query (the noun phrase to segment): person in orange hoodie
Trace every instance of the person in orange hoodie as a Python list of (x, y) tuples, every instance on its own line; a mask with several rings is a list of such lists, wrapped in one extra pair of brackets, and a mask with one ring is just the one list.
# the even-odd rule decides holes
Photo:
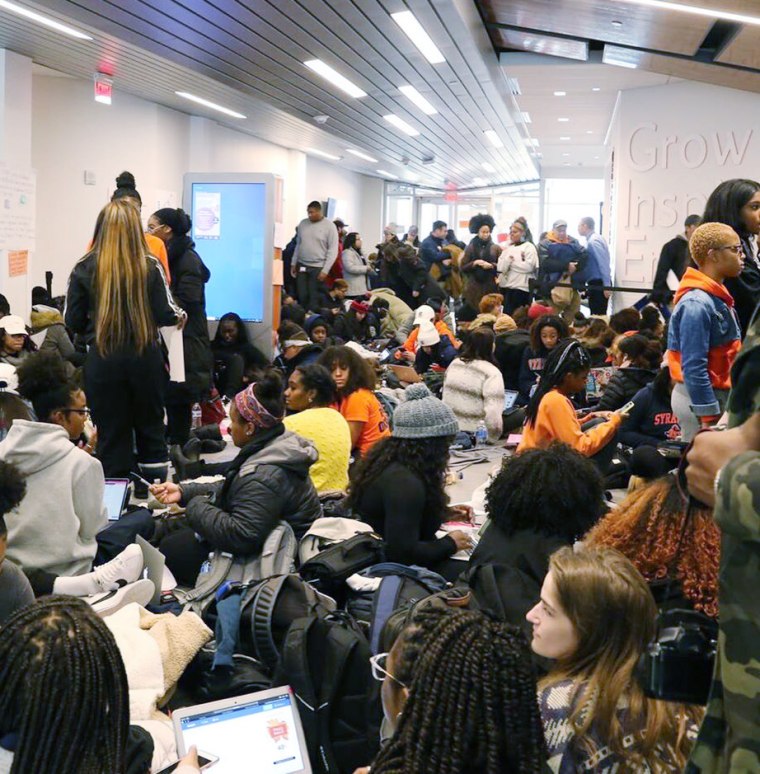
[(731, 385), (730, 370), (741, 345), (741, 330), (733, 299), (723, 283), (726, 279), (738, 276), (742, 272), (743, 256), (741, 239), (731, 227), (721, 223), (705, 223), (695, 230), (689, 242), (692, 257), (699, 268), (687, 268), (676, 291), (674, 311), (669, 323), (667, 361), (671, 376), (676, 383), (671, 395), (671, 407), (679, 421), (683, 440), (690, 441), (700, 429), (713, 425), (722, 415)]
[(414, 364), (418, 350), (417, 341), (421, 324), (427, 322), (432, 323), (441, 337), (447, 336), (455, 350), (460, 348), (461, 343), (455, 336), (443, 319), (449, 311), (443, 300), (430, 298), (415, 310), (414, 327), (401, 348), (397, 350), (394, 356), (396, 360), (403, 360)]
[(584, 391), (591, 364), (590, 356), (583, 346), (575, 340), (566, 340), (557, 345), (547, 356), (538, 386), (528, 404), (522, 440), (516, 452), (537, 448), (544, 449), (554, 442), (565, 443), (595, 463), (603, 476), (608, 472), (616, 447), (617, 432), (624, 417), (621, 412), (591, 412), (580, 421), (569, 396)]

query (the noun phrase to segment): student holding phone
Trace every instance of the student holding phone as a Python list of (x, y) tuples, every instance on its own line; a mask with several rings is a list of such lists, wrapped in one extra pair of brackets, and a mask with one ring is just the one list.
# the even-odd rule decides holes
[(604, 476), (608, 471), (616, 448), (618, 428), (632, 407), (631, 402), (615, 412), (593, 411), (579, 419), (569, 397), (585, 389), (591, 362), (588, 353), (579, 342), (572, 340), (559, 343), (548, 355), (539, 384), (528, 405), (522, 443), (517, 448), (518, 453), (526, 449), (547, 448), (553, 441), (562, 441), (595, 463)]

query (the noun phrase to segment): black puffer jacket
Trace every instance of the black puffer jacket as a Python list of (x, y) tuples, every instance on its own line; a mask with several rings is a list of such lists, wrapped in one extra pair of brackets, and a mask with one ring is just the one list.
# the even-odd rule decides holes
[(309, 469), (319, 455), (311, 442), (287, 430), (280, 424), (271, 429), (257, 434), (249, 445), (242, 449), (230, 468), (224, 481), (210, 484), (182, 484), (182, 490), (188, 524), (214, 548), (240, 556), (255, 556), (260, 553), (267, 537), (280, 520), (288, 522), (299, 540), (321, 514), (321, 507), (317, 493), (309, 476)]
[(495, 344), (494, 357), (503, 376), (505, 389), (512, 390), (520, 390), (519, 382), (521, 363), (526, 349), (530, 343), (530, 336), (527, 330), (517, 329), (503, 333), (498, 333), (495, 338)]
[(186, 377), (185, 383), (189, 399), (195, 401), (207, 396), (211, 388), (213, 376), (213, 357), (209, 340), (205, 301), (205, 285), (210, 278), (210, 272), (196, 252), (193, 240), (187, 236), (178, 236), (168, 242), (167, 247), (171, 277), (171, 290), (176, 300), (185, 311), (188, 317), (186, 326), (183, 330), (183, 343)]
[(650, 383), (657, 376), (657, 371), (634, 367), (620, 368), (611, 378), (597, 406), (598, 410), (613, 411), (622, 407), (634, 397), (638, 391)]

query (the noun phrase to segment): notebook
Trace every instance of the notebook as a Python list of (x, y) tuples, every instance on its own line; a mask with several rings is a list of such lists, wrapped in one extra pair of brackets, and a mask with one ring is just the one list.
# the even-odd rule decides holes
[(176, 710), (172, 716), (178, 751), (181, 758), (192, 745), (203, 751), (219, 757), (219, 761), (214, 767), (214, 774), (239, 774), (244, 771), (259, 774), (312, 774), (306, 743), (294, 693), (288, 685), (254, 693)]
[(105, 479), (105, 487), (103, 499), (103, 504), (107, 512), (108, 521), (116, 521), (120, 518), (128, 500), (129, 494), (129, 479)]

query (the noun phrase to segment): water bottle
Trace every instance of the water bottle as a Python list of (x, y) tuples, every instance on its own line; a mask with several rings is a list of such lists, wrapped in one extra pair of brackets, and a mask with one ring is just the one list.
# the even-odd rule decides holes
[(191, 412), (191, 428), (194, 429), (200, 428), (202, 424), (202, 412), (200, 404), (197, 402), (192, 405)]
[(199, 570), (199, 575), (206, 574), (212, 570), (212, 564), (211, 560), (213, 556), (213, 553), (209, 553), (208, 558), (202, 564)]
[(475, 437), (476, 447), (481, 447), (487, 444), (488, 436), (488, 431), (484, 420), (481, 420), (478, 424), (475, 433)]

